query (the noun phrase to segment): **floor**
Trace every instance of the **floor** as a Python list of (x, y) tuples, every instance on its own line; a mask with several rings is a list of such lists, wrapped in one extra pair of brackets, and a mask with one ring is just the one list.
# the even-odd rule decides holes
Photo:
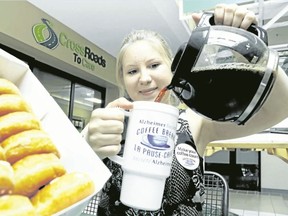
[(265, 192), (250, 191), (236, 190), (231, 190), (230, 188), (229, 195), (229, 204), (231, 215), (244, 216), (288, 216), (288, 192), (278, 192), (273, 191)]
[[(288, 216), (288, 192), (276, 191), (263, 192), (251, 191), (237, 190), (229, 189), (229, 216)], [(97, 215), (95, 209), (88, 210), (88, 207), (86, 212), (81, 214), (81, 216), (86, 216)], [(92, 202), (98, 203), (96, 197)]]

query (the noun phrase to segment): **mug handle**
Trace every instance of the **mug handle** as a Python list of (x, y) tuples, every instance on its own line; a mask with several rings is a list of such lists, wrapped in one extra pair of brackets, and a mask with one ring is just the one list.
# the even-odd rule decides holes
[[(113, 155), (115, 156), (109, 156), (108, 158), (114, 162), (122, 166), (124, 164), (124, 160), (123, 157), (122, 157), (118, 155)], [(122, 112), (123, 110), (123, 112), (126, 117), (130, 117), (130, 112), (127, 111), (121, 108), (119, 108)]]
[(114, 162), (122, 166), (124, 164), (124, 160), (123, 157), (117, 156), (119, 155), (116, 155), (112, 156), (107, 157)]

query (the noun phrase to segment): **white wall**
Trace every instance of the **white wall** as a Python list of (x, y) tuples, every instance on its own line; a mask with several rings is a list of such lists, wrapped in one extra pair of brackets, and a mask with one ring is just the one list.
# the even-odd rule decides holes
[(278, 157), (277, 156), (269, 155), (268, 153), (263, 151), (262, 153), (261, 151), (261, 189), (268, 189), (287, 190), (288, 192), (288, 163), (287, 163)]

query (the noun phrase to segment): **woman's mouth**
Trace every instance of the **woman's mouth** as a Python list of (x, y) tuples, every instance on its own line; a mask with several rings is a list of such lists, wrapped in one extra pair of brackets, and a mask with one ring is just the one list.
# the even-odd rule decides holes
[(139, 91), (139, 93), (143, 94), (144, 95), (149, 95), (153, 93), (154, 93), (157, 88), (157, 87), (153, 88), (145, 89)]

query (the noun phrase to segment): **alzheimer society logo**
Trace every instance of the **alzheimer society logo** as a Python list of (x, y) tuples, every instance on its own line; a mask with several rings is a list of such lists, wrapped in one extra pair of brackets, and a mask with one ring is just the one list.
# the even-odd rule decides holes
[(42, 23), (35, 24), (32, 28), (32, 31), (35, 41), (39, 44), (47, 48), (51, 49), (55, 49), (58, 45), (59, 43), (57, 35), (51, 27), (49, 20), (43, 18), (41, 19)]

